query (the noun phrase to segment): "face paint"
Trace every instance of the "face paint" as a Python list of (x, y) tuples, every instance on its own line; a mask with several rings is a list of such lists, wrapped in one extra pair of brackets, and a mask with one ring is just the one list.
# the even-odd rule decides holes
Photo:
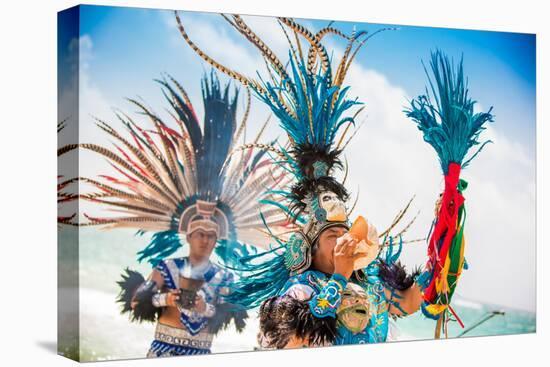
[(349, 330), (354, 333), (362, 332), (366, 327), (370, 319), (370, 307), (365, 290), (360, 285), (349, 282), (342, 294), (342, 300), (337, 312), (338, 320)]

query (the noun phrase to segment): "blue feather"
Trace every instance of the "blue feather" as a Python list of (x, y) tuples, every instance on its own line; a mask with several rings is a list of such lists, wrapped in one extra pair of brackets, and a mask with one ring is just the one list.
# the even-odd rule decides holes
[(146, 260), (154, 267), (162, 260), (176, 252), (181, 246), (180, 238), (178, 232), (173, 230), (166, 230), (168, 231), (158, 232), (153, 235), (151, 240), (147, 247), (137, 253), (139, 262)]
[(244, 257), (250, 256), (257, 253), (256, 247), (249, 246), (233, 240), (220, 240), (217, 244), (214, 250), (215, 254), (221, 259), (222, 259), (223, 263), (229, 267), (234, 267), (240, 265), (240, 259)]
[[(228, 296), (224, 297), (225, 301), (232, 304), (236, 304), (247, 309), (258, 307), (267, 298), (277, 295), (289, 279), (290, 275), (284, 264), (284, 256), (276, 253), (280, 248), (276, 248), (262, 253), (241, 258), (239, 266), (231, 269), (239, 274), (238, 281), (229, 286), (231, 290)], [(261, 260), (259, 263), (253, 260)]]
[[(292, 173), (298, 182), (310, 179), (300, 160), (300, 155), (313, 152), (326, 159), (331, 159), (331, 167), (336, 164), (338, 152), (334, 150), (333, 144), (339, 129), (348, 124), (354, 124), (353, 118), (344, 116), (349, 109), (361, 103), (346, 97), (349, 88), (334, 87), (330, 66), (324, 71), (320, 69), (315, 75), (309, 72), (303, 59), (296, 59), (290, 53), (290, 74), (287, 79), (280, 79), (273, 83), (260, 79), (261, 88), (251, 85), (257, 97), (267, 105), (278, 119), (281, 126), (292, 141), (293, 149), (288, 150), (281, 148), (284, 158), (280, 163), (288, 172)], [(227, 298), (227, 302), (240, 305), (247, 309), (258, 307), (265, 299), (277, 295), (288, 281), (290, 274), (284, 263), (284, 256), (280, 253), (285, 251), (285, 246), (276, 236), (271, 235), (280, 246), (265, 252), (240, 259), (240, 264), (232, 269), (239, 274), (239, 280), (231, 286), (232, 290)], [(279, 190), (269, 193), (283, 198), (281, 201), (265, 199), (260, 203), (278, 208), (303, 225), (305, 218), (298, 213), (293, 213), (291, 206), (296, 200), (296, 193)], [(269, 232), (263, 213), (259, 214)]]
[(390, 245), (387, 250), (386, 255), (386, 263), (390, 264), (395, 264), (398, 260), (402, 252), (403, 245), (403, 241), (401, 236), (399, 236), (399, 241), (397, 247), (397, 251), (394, 251), (394, 238), (390, 236)]
[[(486, 112), (474, 113), (474, 107), (477, 102), (471, 99), (468, 94), (468, 87), (463, 71), (463, 60), (456, 66), (440, 51), (432, 52), (430, 64), (433, 76), (433, 81), (424, 65), (425, 71), (428, 77), (430, 89), (410, 102), (410, 107), (404, 111), (417, 125), (418, 129), (422, 131), (424, 140), (434, 148), (438, 155), (443, 172), (447, 175), (447, 170), (450, 163), (458, 163), (464, 169), (471, 161), (491, 140), (480, 143), (480, 134), (485, 128), (486, 123), (493, 122), (492, 107)], [(466, 156), (469, 150), (480, 144), (479, 148), (467, 159)]]
[[(354, 122), (351, 117), (343, 118), (343, 114), (352, 107), (361, 103), (356, 100), (351, 100), (346, 97), (349, 87), (341, 88), (337, 86), (332, 86), (332, 80), (330, 67), (324, 71), (320, 70), (315, 74), (308, 73), (305, 62), (301, 59), (296, 60), (290, 55), (291, 75), (288, 80), (281, 80), (279, 85), (275, 85), (269, 82), (265, 82), (260, 78), (264, 91), (257, 88), (253, 88), (259, 98), (270, 107), (273, 113), (278, 117), (281, 126), (293, 140), (296, 146), (301, 146), (309, 144), (317, 148), (321, 151), (329, 151), (335, 139), (337, 131), (345, 124)], [(285, 102), (290, 110), (285, 109)]]

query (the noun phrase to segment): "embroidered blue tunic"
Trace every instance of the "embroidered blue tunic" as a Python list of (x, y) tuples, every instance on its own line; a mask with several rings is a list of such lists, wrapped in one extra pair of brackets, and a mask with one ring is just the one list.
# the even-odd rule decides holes
[(290, 278), (283, 289), (280, 295), (288, 295), (303, 301), (308, 300), (310, 311), (316, 318), (332, 317), (338, 320), (337, 327), (338, 334), (335, 341), (336, 345), (351, 344), (376, 343), (386, 341), (389, 329), (389, 302), (386, 296), (385, 289), (378, 275), (378, 266), (376, 260), (365, 269), (366, 279), (349, 281), (358, 285), (364, 290), (369, 306), (369, 321), (361, 331), (353, 331), (348, 328), (338, 318), (338, 310), (342, 302), (343, 292), (348, 286), (348, 281), (342, 276), (338, 274), (329, 275), (316, 270), (309, 270)]
[(232, 274), (216, 265), (209, 262), (202, 267), (192, 267), (187, 257), (161, 261), (155, 268), (164, 278), (164, 288), (168, 290), (179, 289), (180, 277), (185, 277), (205, 280), (197, 294), (203, 297), (206, 303), (206, 310), (202, 313), (192, 310), (180, 309), (180, 320), (185, 329), (180, 329), (158, 323), (155, 333), (155, 339), (152, 343), (148, 355), (152, 357), (185, 355), (206, 354), (210, 353), (213, 334), (208, 332), (208, 321), (215, 313), (215, 305), (220, 301), (218, 296), (227, 292), (228, 286), (232, 281)]

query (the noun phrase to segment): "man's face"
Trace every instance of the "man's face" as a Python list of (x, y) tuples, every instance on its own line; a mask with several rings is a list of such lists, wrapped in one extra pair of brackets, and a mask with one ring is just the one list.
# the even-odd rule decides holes
[(326, 273), (332, 273), (334, 269), (333, 252), (337, 242), (337, 239), (347, 233), (348, 231), (345, 227), (335, 226), (336, 227), (331, 227), (321, 232), (318, 241), (317, 249), (313, 257), (314, 267)]
[(205, 260), (209, 258), (215, 246), (217, 238), (215, 231), (206, 231), (202, 229), (197, 229), (187, 236), (187, 241), (190, 247), (190, 256), (203, 259)]

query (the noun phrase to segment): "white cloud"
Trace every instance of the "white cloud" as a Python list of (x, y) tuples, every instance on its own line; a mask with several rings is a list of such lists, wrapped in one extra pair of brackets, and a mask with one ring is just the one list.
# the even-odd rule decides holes
[[(208, 55), (220, 63), (245, 75), (255, 75), (257, 67), (261, 62), (260, 54), (255, 52), (251, 47), (244, 43), (236, 41), (235, 38), (230, 36), (233, 32), (238, 33), (217, 14), (213, 14), (203, 17), (189, 16), (189, 13), (183, 12), (179, 12), (180, 18), (191, 40)], [(194, 58), (199, 58), (186, 43), (179, 31), (177, 27), (177, 23), (173, 12), (163, 12), (161, 15), (165, 24), (173, 31), (173, 43), (175, 47), (180, 47), (186, 50), (186, 54), (193, 55)], [(214, 25), (213, 21), (219, 25), (223, 25), (224, 27)], [(203, 68), (207, 69), (206, 63)]]
[[(535, 188), (534, 161), (528, 155), (525, 148), (498, 130), (498, 121), (483, 133), (482, 138), (493, 140), (461, 175), (470, 185), (465, 192), (467, 213), (466, 235), (467, 239), (466, 256), (471, 266), (463, 275), (457, 293), (464, 297), (491, 303), (532, 310), (535, 306)], [(390, 84), (384, 76), (374, 70), (367, 70), (356, 64), (350, 71), (347, 84), (352, 86), (350, 93), (366, 103), (367, 122), (354, 139), (346, 153), (350, 166), (349, 189), (361, 188), (360, 198), (355, 213), (368, 215), (382, 231), (412, 194), (417, 194), (409, 218), (420, 208), (421, 214), (407, 235), (409, 239), (424, 237), (428, 231), (433, 215), (433, 204), (443, 186), (442, 176), (435, 152), (422, 138), (414, 123), (406, 118), (402, 110), (407, 101), (405, 90)], [(405, 245), (403, 259), (410, 266), (425, 263), (425, 243)]]

